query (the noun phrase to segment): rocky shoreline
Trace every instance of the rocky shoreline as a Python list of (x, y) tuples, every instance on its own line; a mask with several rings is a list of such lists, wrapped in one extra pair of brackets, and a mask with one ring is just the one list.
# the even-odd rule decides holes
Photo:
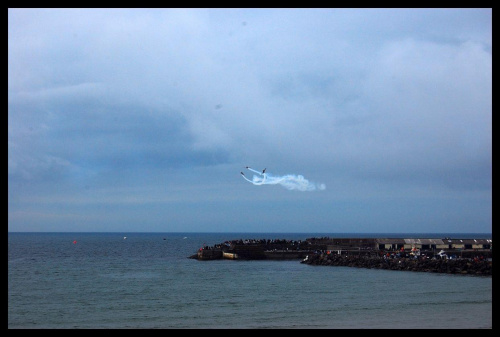
[(406, 271), (441, 273), (464, 275), (492, 276), (492, 261), (487, 259), (473, 258), (475, 259), (436, 259), (407, 257), (397, 258), (393, 258), (385, 256), (368, 256), (342, 255), (322, 253), (308, 255), (301, 263), (318, 266), (341, 266), (374, 269), (380, 269)]
[(400, 239), (396, 238), (388, 239), (366, 238), (337, 238), (321, 237), (302, 240), (272, 239), (262, 239), (230, 240), (211, 246), (201, 247), (196, 254), (191, 255), (190, 258), (205, 261), (222, 259), (243, 260), (298, 260), (305, 264), (321, 266), (343, 266), (372, 269), (378, 269), (440, 273), (464, 275), (492, 276), (492, 259), (491, 240), (481, 239)]

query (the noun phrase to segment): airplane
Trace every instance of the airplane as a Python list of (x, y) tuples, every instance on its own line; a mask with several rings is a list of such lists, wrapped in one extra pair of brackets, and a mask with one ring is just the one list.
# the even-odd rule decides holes
[[(264, 175), (267, 168), (264, 168), (262, 172), (260, 173), (257, 171), (252, 169), (248, 166), (246, 166), (246, 169), (248, 169), (256, 173), (258, 173), (262, 175)], [(239, 173), (243, 174), (242, 172)]]
[(244, 175), (244, 173), (242, 172), (239, 173), (242, 175)]

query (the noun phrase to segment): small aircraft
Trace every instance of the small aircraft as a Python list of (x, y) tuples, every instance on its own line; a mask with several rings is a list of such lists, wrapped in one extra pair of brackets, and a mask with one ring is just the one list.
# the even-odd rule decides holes
[[(245, 167), (245, 168), (260, 175), (265, 175), (265, 172), (267, 168), (265, 168), (261, 171), (263, 172), (258, 171), (253, 169), (248, 166)], [(243, 175), (245, 174), (243, 172), (239, 172)]]
[(242, 175), (244, 175), (244, 173), (242, 172), (239, 173)]

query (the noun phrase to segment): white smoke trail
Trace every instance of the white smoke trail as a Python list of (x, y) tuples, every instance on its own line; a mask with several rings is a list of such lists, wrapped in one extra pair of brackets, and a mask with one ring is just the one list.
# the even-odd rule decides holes
[(294, 175), (290, 174), (282, 176), (275, 176), (262, 172), (257, 171), (249, 167), (246, 168), (251, 171), (260, 175), (261, 177), (254, 175), (252, 180), (249, 179), (241, 172), (242, 177), (247, 181), (255, 185), (263, 185), (267, 184), (274, 185), (279, 184), (289, 190), (309, 191), (320, 190), (325, 190), (326, 188), (325, 184), (317, 184), (310, 182), (301, 175)]

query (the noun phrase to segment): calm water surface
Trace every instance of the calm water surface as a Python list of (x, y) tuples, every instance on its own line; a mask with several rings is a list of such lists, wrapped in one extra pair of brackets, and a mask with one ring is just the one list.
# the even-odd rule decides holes
[[(335, 236), (354, 237), (360, 234), (301, 234), (127, 233), (9, 233), (8, 262), (8, 328), (319, 328), (492, 328), (492, 277), (482, 277), (306, 265), (296, 261), (234, 261), (230, 260), (202, 261), (187, 259), (200, 247), (234, 239), (303, 239), (315, 236)], [(416, 237), (459, 237), (458, 235), (412, 234)], [(411, 237), (404, 234), (384, 235), (382, 237)], [(371, 234), (362, 237), (377, 237)]]

